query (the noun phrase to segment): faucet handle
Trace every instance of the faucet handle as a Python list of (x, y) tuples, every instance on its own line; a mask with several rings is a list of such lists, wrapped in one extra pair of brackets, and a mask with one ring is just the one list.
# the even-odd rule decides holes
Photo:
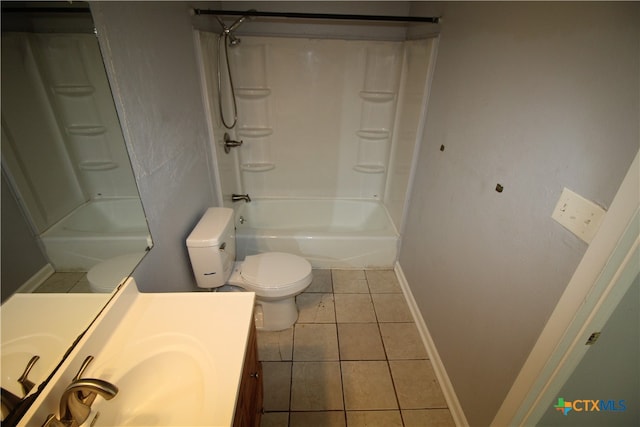
[(94, 357), (90, 355), (85, 358), (80, 368), (72, 380), (74, 382), (80, 379), (88, 366), (92, 361), (93, 361)]
[(87, 419), (91, 411), (91, 406), (98, 395), (102, 396), (106, 400), (110, 400), (117, 395), (118, 389), (115, 385), (100, 379), (78, 379), (70, 384), (64, 392), (60, 404), (60, 411), (61, 421), (66, 422), (77, 422), (79, 426)]
[(98, 395), (102, 396), (106, 400), (110, 400), (118, 394), (118, 387), (106, 381), (98, 379), (81, 378), (73, 381), (65, 390), (60, 400), (59, 419), (53, 414), (49, 415), (42, 427), (77, 427), (86, 421), (91, 412), (91, 405)]
[(231, 148), (234, 147), (238, 147), (242, 145), (243, 143), (242, 139), (241, 141), (232, 140), (228, 133), (225, 132), (224, 137), (224, 149), (225, 153), (229, 153)]
[(21, 384), (23, 392), (26, 397), (31, 390), (32, 390), (35, 385), (33, 382), (28, 379), (28, 376), (33, 367), (40, 357), (36, 355), (31, 358), (26, 367), (24, 371), (17, 381)]

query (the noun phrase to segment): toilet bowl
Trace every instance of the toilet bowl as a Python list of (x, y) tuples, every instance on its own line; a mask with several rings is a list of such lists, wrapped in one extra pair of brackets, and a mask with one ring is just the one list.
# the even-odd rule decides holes
[(233, 272), (229, 279), (228, 284), (237, 286), (247, 291), (256, 292), (256, 328), (266, 330), (282, 330), (291, 327), (297, 319), (298, 313), (295, 297), (306, 289), (312, 281), (312, 269), (310, 263), (303, 258), (292, 254), (276, 252), (270, 252), (246, 257), (244, 261), (236, 264)]
[(203, 216), (187, 239), (187, 246), (197, 285), (202, 288), (219, 288), (230, 285), (239, 287), (256, 294), (256, 328), (263, 330), (275, 331), (287, 329), (297, 321), (298, 312), (294, 297), (306, 289), (312, 281), (312, 265), (305, 259), (296, 255), (279, 252), (270, 252), (247, 256), (244, 261), (236, 262), (235, 241), (235, 227), (233, 219), (233, 210), (228, 208), (209, 208)]
[(111, 293), (122, 281), (128, 277), (142, 258), (145, 253), (129, 253), (108, 259), (96, 265), (89, 270), (87, 274), (87, 278), (91, 291), (95, 293)]

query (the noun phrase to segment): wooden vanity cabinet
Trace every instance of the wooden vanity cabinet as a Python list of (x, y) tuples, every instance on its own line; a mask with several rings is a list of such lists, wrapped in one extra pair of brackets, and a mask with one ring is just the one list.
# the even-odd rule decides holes
[(255, 324), (251, 321), (249, 336), (238, 397), (234, 418), (233, 427), (259, 427), (263, 410), (263, 390), (262, 367), (261, 363), (258, 358), (256, 331)]

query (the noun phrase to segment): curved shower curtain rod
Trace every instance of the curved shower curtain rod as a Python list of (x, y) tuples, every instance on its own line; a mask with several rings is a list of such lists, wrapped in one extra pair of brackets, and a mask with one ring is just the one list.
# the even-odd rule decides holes
[(403, 16), (381, 15), (336, 14), (324, 13), (309, 13), (287, 12), (263, 12), (254, 10), (244, 11), (217, 10), (203, 9), (193, 9), (194, 13), (198, 15), (245, 16), (250, 17), (273, 17), (288, 18), (311, 19), (338, 20), (373, 21), (396, 22), (406, 22), (439, 23), (440, 17), (423, 17)]

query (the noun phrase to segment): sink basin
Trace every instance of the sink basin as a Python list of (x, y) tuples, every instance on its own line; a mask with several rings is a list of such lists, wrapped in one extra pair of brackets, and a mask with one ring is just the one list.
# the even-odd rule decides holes
[(95, 422), (91, 416), (85, 424), (96, 426), (111, 426), (196, 425), (202, 420), (213, 419), (215, 415), (213, 402), (217, 401), (221, 390), (217, 387), (216, 372), (214, 362), (202, 345), (189, 336), (180, 334), (158, 334), (124, 347), (117, 358), (105, 360), (104, 354), (100, 356), (101, 362), (95, 362), (94, 369), (86, 369), (85, 377), (101, 378), (114, 384), (120, 389), (118, 395), (110, 401), (96, 400), (92, 408), (100, 415)]
[(64, 341), (62, 337), (53, 334), (37, 333), (2, 342), (1, 359), (2, 375), (1, 380), (3, 388), (18, 396), (23, 396), (22, 386), (17, 382), (19, 378), (24, 371), (28, 363), (34, 355), (45, 355), (43, 364), (40, 359), (34, 364), (28, 376), (28, 378), (36, 384), (46, 377), (55, 367), (60, 361), (70, 342)]
[[(2, 328), (1, 333), (2, 340), (0, 353), (2, 370), (1, 383), (2, 387), (18, 396), (23, 396), (22, 387), (16, 381), (24, 371), (30, 359), (36, 355), (40, 356), (27, 377), (38, 386), (56, 367), (61, 362), (63, 355), (80, 334), (87, 328), (97, 312), (102, 308), (108, 299), (108, 295), (86, 294), (15, 294), (4, 303), (0, 310)], [(67, 314), (73, 310), (73, 317)]]
[(97, 397), (92, 406), (92, 413), (82, 426), (232, 426), (250, 328), (253, 321), (254, 292), (221, 293), (205, 292), (173, 293), (139, 293), (134, 280), (130, 278), (117, 293), (71, 353), (18, 425), (23, 426), (42, 425), (48, 414), (57, 414), (61, 397), (87, 356), (95, 357), (83, 373), (82, 378), (96, 378), (110, 382), (120, 390), (114, 398), (107, 400)]

